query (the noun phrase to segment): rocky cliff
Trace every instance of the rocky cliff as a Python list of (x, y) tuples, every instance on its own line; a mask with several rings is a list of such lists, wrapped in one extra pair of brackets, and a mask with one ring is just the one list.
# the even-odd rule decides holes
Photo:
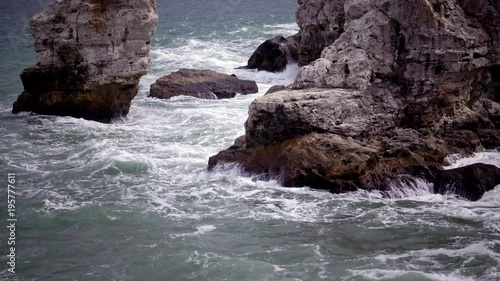
[(30, 111), (41, 114), (69, 116), (107, 122), (116, 117), (127, 115), (133, 98), (137, 95), (139, 79), (149, 70), (149, 54), (151, 46), (151, 38), (155, 30), (158, 19), (155, 0), (133, 0), (128, 1), (108, 0), (73, 0), (69, 1), (57, 0), (48, 10), (33, 17), (30, 22), (31, 32), (35, 39), (35, 49), (37, 53), (38, 63), (22, 72), (21, 77), (25, 89), (13, 106), (13, 112)]
[(393, 180), (409, 180), (411, 175), (434, 181), (441, 170), (446, 156), (453, 153), (467, 154), (486, 148), (500, 148), (500, 105), (486, 97), (498, 100), (499, 88), (491, 87), (492, 77), (497, 77), (500, 60), (500, 1), (473, 0), (301, 0), (297, 18), (300, 27), (302, 60), (307, 61), (320, 51), (321, 57), (300, 69), (291, 90), (278, 91), (255, 100), (250, 107), (245, 136), (239, 139), (234, 146), (209, 159), (209, 168), (224, 162), (237, 162), (248, 172), (266, 174), (280, 179), (285, 186), (299, 186), (306, 185), (338, 192), (359, 189), (386, 189)]

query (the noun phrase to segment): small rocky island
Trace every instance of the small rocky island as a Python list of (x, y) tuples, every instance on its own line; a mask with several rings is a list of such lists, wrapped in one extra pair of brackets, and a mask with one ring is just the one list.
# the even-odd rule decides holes
[(209, 70), (183, 69), (178, 71), (160, 78), (150, 87), (150, 97), (165, 99), (169, 99), (176, 96), (188, 96), (205, 99), (221, 99), (232, 98), (239, 94), (244, 95), (258, 93), (258, 85), (253, 81), (239, 79), (234, 75), (227, 75)]
[[(482, 0), (344, 0), (340, 1), (320, 0), (300, 0), (297, 15), (299, 27), (297, 55), (301, 68), (295, 82), (287, 88), (280, 88), (254, 101), (250, 107), (245, 136), (238, 138), (234, 146), (209, 159), (209, 169), (224, 163), (238, 163), (246, 172), (264, 174), (271, 178), (279, 178), (284, 186), (309, 186), (337, 192), (345, 192), (359, 189), (372, 190), (387, 190), (394, 181), (410, 181), (418, 177), (437, 184), (436, 192), (444, 193), (449, 189), (442, 184), (454, 185), (449, 172), (443, 175), (443, 166), (447, 155), (458, 153), (465, 156), (478, 151), (500, 148), (500, 105), (494, 101), (500, 96), (498, 88), (490, 87), (492, 80), (497, 79), (500, 62), (500, 11), (498, 2)], [(479, 192), (464, 192), (464, 196), (476, 201), (486, 191), (500, 184), (499, 178), (479, 184)], [(471, 174), (480, 175), (491, 174), (499, 168), (483, 165), (473, 167)], [(470, 180), (481, 181), (481, 176)]]
[(35, 16), (30, 22), (31, 32), (35, 38), (35, 48), (38, 58), (38, 63), (22, 72), (21, 77), (25, 90), (18, 98), (13, 107), (13, 113), (28, 111), (40, 114), (66, 116), (70, 116), (92, 120), (107, 122), (116, 117), (126, 116), (130, 108), (132, 99), (137, 95), (139, 79), (149, 71), (149, 55), (151, 47), (151, 39), (155, 31), (158, 19), (155, 0), (117, 1), (101, 1), (86, 0), (82, 1), (57, 1), (44, 12)]

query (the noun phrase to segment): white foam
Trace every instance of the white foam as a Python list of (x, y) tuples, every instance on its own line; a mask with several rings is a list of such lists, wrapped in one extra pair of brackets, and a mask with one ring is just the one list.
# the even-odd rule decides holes
[(500, 152), (494, 151), (489, 151), (487, 152), (482, 152), (476, 153), (471, 157), (463, 158), (458, 155), (451, 155), (446, 158), (447, 162), (451, 164), (444, 167), (445, 170), (454, 169), (474, 164), (479, 163), (494, 165), (500, 168)]
[(423, 272), (419, 271), (405, 270), (394, 270), (372, 269), (367, 270), (349, 270), (353, 277), (363, 277), (369, 280), (403, 280), (407, 279), (416, 280), (424, 280), (421, 278), (425, 278), (429, 280), (442, 281), (474, 281), (476, 280), (470, 277), (461, 276), (455, 273), (448, 274), (430, 273)]
[(471, 258), (477, 256), (483, 256), (491, 258), (495, 260), (500, 267), (500, 254), (495, 252), (494, 248), (496, 244), (500, 243), (500, 241), (483, 241), (475, 243), (465, 246), (467, 247), (456, 249), (443, 248), (435, 249), (425, 249), (413, 251), (403, 254), (391, 255), (383, 254), (377, 256), (374, 258), (382, 262), (385, 262), (389, 260), (396, 260), (408, 258), (419, 258), (419, 259), (431, 257), (442, 256), (452, 257)]
[(192, 232), (193, 233), (175, 234), (171, 235), (171, 237), (180, 237), (191, 236), (202, 235), (216, 230), (217, 229), (215, 226), (211, 225), (200, 225), (202, 226), (198, 226), (196, 231)]

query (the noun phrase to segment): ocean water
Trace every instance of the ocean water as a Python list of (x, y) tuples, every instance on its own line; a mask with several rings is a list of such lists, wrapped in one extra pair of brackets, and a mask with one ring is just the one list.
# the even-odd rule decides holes
[[(378, 193), (359, 192), (337, 195), (306, 188), (283, 188), (276, 182), (265, 182), (246, 177), (236, 168), (228, 166), (211, 173), (206, 171), (208, 157), (231, 145), (234, 139), (243, 134), (249, 104), (274, 84), (289, 84), (299, 68), (291, 64), (284, 73), (277, 74), (233, 69), (244, 64), (255, 48), (265, 39), (278, 34), (291, 35), (298, 30), (294, 16), (297, 2), (290, 0), (228, 0), (208, 1), (186, 0), (158, 0), (160, 23), (153, 43), (151, 73), (142, 79), (140, 92), (134, 101), (128, 118), (109, 125), (65, 117), (39, 116), (30, 114), (10, 115), (11, 105), (22, 89), (19, 72), (36, 61), (26, 21), (42, 9), (51, 1), (4, 0), (0, 4), (0, 134), (0, 280), (365, 280), (500, 280), (500, 188), (490, 192), (479, 202), (468, 202), (452, 196), (432, 195), (425, 181), (406, 187), (391, 200)], [(158, 78), (184, 67), (210, 69), (258, 81), (260, 93), (227, 100), (205, 100), (183, 97), (167, 100), (147, 99), (149, 85)], [(7, 272), (7, 173), (17, 173), (17, 253), (16, 276)], [(466, 159), (450, 156), (451, 168), (482, 161), (500, 166), (499, 153), (485, 152)]]

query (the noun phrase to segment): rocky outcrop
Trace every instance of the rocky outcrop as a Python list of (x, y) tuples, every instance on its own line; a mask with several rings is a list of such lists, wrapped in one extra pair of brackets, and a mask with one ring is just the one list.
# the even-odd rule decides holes
[(259, 46), (249, 59), (247, 64), (248, 65), (242, 68), (251, 69), (256, 69), (260, 71), (281, 72), (285, 70), (288, 63), (291, 63), (298, 60), (298, 46), (299, 38), (297, 35), (286, 38), (282, 36), (277, 36), (271, 39), (267, 40)]
[[(320, 57), (323, 49), (333, 43), (344, 31), (345, 16), (344, 7), (344, 1), (334, 0), (299, 0), (299, 6), (296, 13), (298, 23), (300, 30), (296, 35), (285, 38), (282, 36), (277, 36), (272, 39), (267, 40), (257, 48), (249, 60), (248, 65), (244, 68), (263, 70), (273, 72), (279, 72), (285, 70), (287, 62), (286, 59), (287, 55), (285, 45), (289, 51), (289, 57), (288, 61), (292, 60), (302, 66), (307, 65)], [(361, 13), (356, 4), (356, 2), (347, 7), (350, 13)]]
[[(280, 179), (285, 186), (310, 186), (338, 192), (357, 189), (385, 189), (391, 180), (407, 174), (433, 181), (440, 174), (446, 155), (454, 153), (465, 155), (484, 148), (500, 148), (500, 105), (486, 98), (491, 89), (491, 75), (500, 62), (498, 31), (500, 27), (500, 4), (490, 1), (428, 0), (349, 0), (337, 1), (303, 0), (297, 16), (305, 14), (313, 19), (297, 18), (302, 31), (305, 22), (342, 22), (342, 32), (335, 41), (323, 50), (320, 58), (301, 68), (291, 90), (278, 91), (257, 99), (250, 107), (244, 141), (210, 159), (209, 168), (224, 162), (236, 162), (245, 170), (252, 173), (263, 173)], [(324, 13), (327, 8), (337, 12)], [(314, 34), (321, 38), (322, 31)]]
[(182, 69), (159, 79), (150, 87), (150, 97), (165, 99), (169, 99), (176, 96), (190, 96), (205, 99), (219, 99), (232, 98), (239, 94), (253, 94), (258, 92), (258, 85), (253, 81), (239, 79), (234, 75), (227, 75), (208, 70)]
[(113, 118), (127, 115), (132, 99), (137, 95), (139, 79), (149, 70), (149, 54), (151, 46), (151, 38), (155, 30), (158, 19), (155, 0), (137, 0), (131, 1), (97, 0), (60, 1), (58, 0), (44, 12), (33, 17), (30, 22), (31, 32), (34, 36), (38, 62), (35, 66), (25, 69), (21, 75), (24, 91), (13, 105), (13, 113), (31, 111), (40, 114), (69, 116), (107, 122)]
[(492, 190), (497, 186), (500, 185), (500, 168), (492, 165), (479, 164), (472, 165), (456, 169), (444, 171), (440, 173), (434, 184), (435, 192), (439, 194), (448, 195), (456, 195), (474, 201), (481, 199), (485, 192)]
[[(298, 25), (300, 29), (298, 35), (300, 39), (298, 46), (298, 61), (300, 66), (307, 65), (320, 57), (323, 49), (333, 43), (344, 31), (345, 16), (344, 5), (344, 0), (299, 0), (299, 7), (296, 14)], [(353, 9), (358, 5), (354, 2), (349, 9)]]

